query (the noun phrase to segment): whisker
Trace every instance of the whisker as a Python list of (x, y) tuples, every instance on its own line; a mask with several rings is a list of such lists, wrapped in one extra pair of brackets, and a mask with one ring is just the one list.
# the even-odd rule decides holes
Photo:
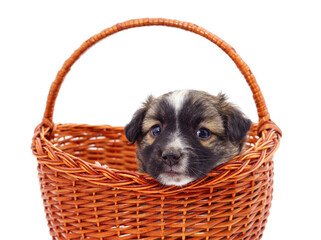
[(192, 171), (195, 175), (198, 175), (197, 172), (201, 174), (202, 175), (207, 175), (207, 172), (204, 172), (199, 169), (192, 167), (187, 168)]
[(194, 168), (188, 168), (188, 170), (191, 170), (197, 177), (197, 174), (194, 170)]

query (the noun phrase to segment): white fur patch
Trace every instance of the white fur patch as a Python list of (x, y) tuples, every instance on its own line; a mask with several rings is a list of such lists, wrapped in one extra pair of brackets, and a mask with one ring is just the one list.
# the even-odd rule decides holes
[(171, 135), (171, 140), (167, 143), (166, 148), (170, 148), (183, 150), (183, 149), (186, 145), (183, 141), (178, 130), (176, 132)]
[(184, 174), (181, 174), (173, 175), (169, 173), (161, 173), (157, 179), (157, 180), (163, 184), (169, 186), (182, 186), (195, 180), (197, 178), (193, 178), (188, 176)]
[(182, 107), (185, 99), (185, 97), (189, 91), (190, 90), (178, 90), (174, 92), (168, 96), (168, 99), (172, 106), (174, 107), (176, 114), (176, 116)]

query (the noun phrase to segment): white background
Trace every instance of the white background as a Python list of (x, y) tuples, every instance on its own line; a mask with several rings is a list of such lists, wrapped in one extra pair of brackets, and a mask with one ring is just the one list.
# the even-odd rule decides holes
[[(315, 1), (180, 1), (72, 1), (1, 1), (0, 6), (0, 104), (1, 108), (0, 141), (1, 156), (0, 175), (0, 211), (0, 239), (50, 239), (41, 200), (36, 168), (36, 159), (32, 156), (30, 148), (33, 130), (42, 118), (50, 85), (62, 64), (81, 43), (105, 28), (129, 19), (145, 17), (160, 17), (192, 22), (216, 34), (233, 46), (250, 67), (257, 78), (267, 102), (272, 118), (284, 132), (281, 145), (275, 156), (275, 189), (271, 212), (262, 240), (295, 239), (320, 239), (320, 171), (321, 167), (320, 146), (320, 90), (321, 22), (320, 5)], [(118, 33), (93, 47), (75, 64), (63, 85), (57, 101), (54, 117), (56, 123), (78, 123), (124, 125), (130, 120), (131, 116), (150, 93), (157, 95), (171, 90), (191, 88), (202, 89), (214, 94), (222, 90), (256, 123), (257, 119), (256, 110), (250, 92), (242, 76), (229, 58), (209, 41), (194, 34), (177, 29), (161, 27), (147, 27)]]

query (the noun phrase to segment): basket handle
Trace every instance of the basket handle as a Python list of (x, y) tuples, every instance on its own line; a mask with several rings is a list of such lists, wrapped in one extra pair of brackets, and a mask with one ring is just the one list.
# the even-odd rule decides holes
[(264, 130), (273, 128), (278, 129), (276, 125), (271, 121), (267, 107), (264, 98), (253, 74), (248, 66), (230, 45), (215, 35), (203, 28), (191, 23), (168, 19), (158, 18), (145, 18), (141, 19), (129, 20), (110, 27), (95, 35), (86, 41), (73, 53), (69, 59), (67, 59), (60, 70), (51, 86), (47, 101), (46, 107), (42, 124), (50, 127), (54, 125), (52, 120), (55, 103), (61, 85), (65, 77), (70, 70), (72, 66), (85, 51), (98, 42), (107, 37), (123, 30), (137, 27), (148, 26), (165, 26), (183, 29), (197, 34), (208, 39), (222, 49), (234, 62), (243, 75), (249, 86), (253, 94), (253, 98), (255, 102), (259, 119), (259, 123), (258, 130), (259, 134)]

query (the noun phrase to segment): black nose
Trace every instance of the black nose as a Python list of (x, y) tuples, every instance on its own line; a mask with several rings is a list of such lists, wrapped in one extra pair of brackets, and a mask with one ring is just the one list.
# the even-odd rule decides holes
[(165, 164), (171, 166), (178, 164), (182, 156), (181, 152), (180, 151), (171, 149), (172, 150), (167, 150), (163, 151), (163, 152), (161, 156), (162, 159)]

